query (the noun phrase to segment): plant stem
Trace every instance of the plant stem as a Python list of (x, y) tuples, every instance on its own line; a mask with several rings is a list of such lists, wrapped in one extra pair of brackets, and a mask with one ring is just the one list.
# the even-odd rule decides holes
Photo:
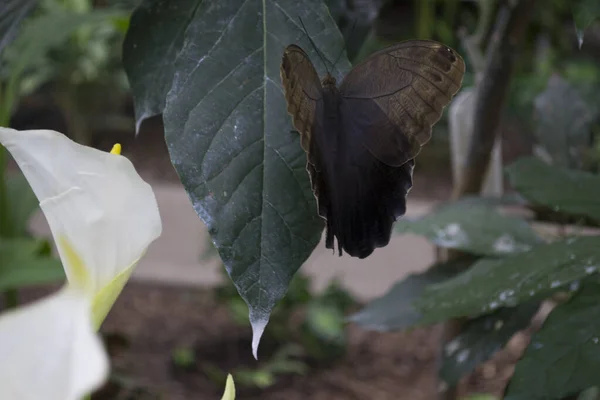
[(454, 194), (455, 198), (470, 194), (478, 194), (481, 190), (495, 140), (504, 104), (512, 74), (513, 67), (518, 55), (518, 48), (522, 40), (531, 16), (535, 0), (521, 0), (515, 5), (511, 7), (509, 2), (499, 12), (496, 20), (496, 24), (487, 53), (482, 79), (477, 88), (477, 98), (472, 137), (466, 163), (465, 176), (460, 185), (455, 188)]
[[(481, 79), (477, 86), (477, 98), (472, 135), (466, 162), (467, 167), (463, 170), (465, 175), (454, 189), (452, 198), (456, 199), (469, 194), (479, 194), (483, 185), (497, 133), (504, 103), (508, 90), (513, 68), (517, 55), (517, 48), (522, 41), (533, 11), (535, 0), (519, 0), (515, 5), (515, 1), (507, 1), (498, 12), (495, 25), (487, 51)], [(444, 325), (441, 342), (441, 349), (462, 331), (465, 321), (461, 319), (448, 320)], [(458, 393), (456, 387), (449, 387), (439, 392), (440, 400), (456, 400)], [(460, 252), (455, 252), (446, 253), (446, 258), (453, 258), (460, 257)], [(481, 35), (482, 24), (477, 35)]]

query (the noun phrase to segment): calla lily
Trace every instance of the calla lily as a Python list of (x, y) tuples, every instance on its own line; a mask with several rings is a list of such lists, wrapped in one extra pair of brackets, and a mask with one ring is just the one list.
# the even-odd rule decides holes
[(16, 400), (37, 400), (41, 399), (72, 400), (79, 399), (101, 385), (106, 379), (109, 368), (109, 361), (100, 339), (96, 333), (91, 322), (90, 305), (84, 293), (66, 286), (62, 290), (42, 300), (0, 315), (0, 398)]
[[(76, 399), (92, 390), (106, 378), (107, 364), (106, 356), (91, 328), (98, 328), (121, 291), (135, 266), (151, 242), (161, 234), (162, 226), (155, 197), (151, 187), (139, 177), (130, 161), (119, 155), (120, 151), (117, 146), (111, 154), (77, 144), (58, 132), (46, 130), (21, 131), (0, 127), (0, 142), (12, 155), (24, 174), (40, 202), (40, 206), (50, 226), (68, 281), (67, 285), (58, 293), (33, 305), (0, 316), (0, 362), (6, 364), (0, 367), (0, 399)], [(6, 354), (14, 355), (7, 359)]]

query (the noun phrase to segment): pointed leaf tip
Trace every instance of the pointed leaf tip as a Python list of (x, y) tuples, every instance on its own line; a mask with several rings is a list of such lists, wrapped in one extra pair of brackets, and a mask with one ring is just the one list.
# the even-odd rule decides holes
[(268, 314), (262, 318), (253, 318), (252, 313), (250, 319), (253, 333), (252, 338), (252, 352), (255, 359), (258, 360), (258, 355), (257, 357), (259, 343), (263, 334), (265, 329), (268, 322)]

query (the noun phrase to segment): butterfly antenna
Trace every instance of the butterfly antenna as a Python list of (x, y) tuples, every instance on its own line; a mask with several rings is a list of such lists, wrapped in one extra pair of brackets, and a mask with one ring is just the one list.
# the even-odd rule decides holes
[(327, 72), (327, 74), (331, 74), (327, 66), (327, 63), (324, 57), (321, 53), (312, 39), (308, 33), (306, 28), (301, 18), (299, 17), (300, 22), (311, 44), (321, 60), (324, 65)]

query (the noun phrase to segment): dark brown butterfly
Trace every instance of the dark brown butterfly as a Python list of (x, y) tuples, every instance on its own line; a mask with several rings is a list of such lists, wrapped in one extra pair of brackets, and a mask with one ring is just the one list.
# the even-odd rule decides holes
[(333, 249), (336, 236), (340, 257), (343, 250), (352, 256), (362, 258), (369, 256), (376, 247), (383, 247), (389, 244), (393, 222), (406, 212), (406, 196), (412, 185), (412, 174), (415, 158), (424, 144), (430, 139), (432, 126), (440, 119), (443, 110), (460, 88), (466, 66), (460, 55), (445, 45), (432, 41), (412, 40), (397, 44), (375, 53), (352, 69), (337, 88), (335, 79), (328, 73), (322, 82), (306, 53), (297, 45), (290, 45), (285, 50), (280, 70), (288, 111), (293, 118), (294, 127), (301, 133), (301, 145), (307, 153), (307, 168), (318, 204), (318, 214), (326, 220), (326, 248)]

